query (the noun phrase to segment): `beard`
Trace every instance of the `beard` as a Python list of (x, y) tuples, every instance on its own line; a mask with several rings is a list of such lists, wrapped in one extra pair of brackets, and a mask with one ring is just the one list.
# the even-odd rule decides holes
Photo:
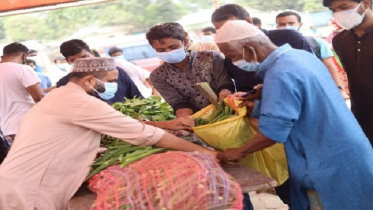
[(91, 91), (87, 93), (90, 95), (95, 97), (99, 99), (101, 99), (98, 94), (97, 92), (102, 93), (106, 90), (105, 89), (103, 85), (100, 84), (102, 83), (97, 82), (95, 86), (96, 87), (92, 87), (95, 89), (91, 89)]

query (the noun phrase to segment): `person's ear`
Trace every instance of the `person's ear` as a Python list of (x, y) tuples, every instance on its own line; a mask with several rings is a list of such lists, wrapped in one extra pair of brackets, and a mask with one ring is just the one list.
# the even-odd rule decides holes
[(247, 17), (246, 20), (248, 22), (251, 24), (253, 24), (253, 22), (251, 18), (249, 17)]
[(363, 3), (364, 9), (371, 9), (371, 1), (369, 0), (363, 0), (362, 5)]
[(300, 30), (302, 28), (303, 24), (304, 23), (300, 23), (299, 26), (298, 30)]
[[(190, 41), (187, 35), (186, 37), (185, 35), (184, 44), (185, 49), (189, 47), (190, 43)], [(187, 34), (186, 31), (185, 33)]]
[(244, 60), (248, 61), (252, 61), (254, 58), (254, 56), (251, 46), (243, 46), (244, 55), (243, 59), (244, 57)]
[(93, 87), (97, 86), (96, 85), (96, 81), (97, 82), (95, 78), (94, 79), (93, 75), (88, 75), (84, 77), (83, 76), (83, 81), (84, 85), (86, 85), (88, 87), (92, 86)]

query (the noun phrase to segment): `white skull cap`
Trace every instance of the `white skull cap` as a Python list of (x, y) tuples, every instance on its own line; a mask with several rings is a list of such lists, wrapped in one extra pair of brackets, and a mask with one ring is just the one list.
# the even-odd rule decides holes
[(226, 43), (232, 41), (239, 40), (247, 38), (256, 36), (260, 34), (264, 34), (260, 29), (244, 20), (228, 20), (219, 30), (218, 28), (217, 33), (215, 37), (215, 42), (218, 43)]

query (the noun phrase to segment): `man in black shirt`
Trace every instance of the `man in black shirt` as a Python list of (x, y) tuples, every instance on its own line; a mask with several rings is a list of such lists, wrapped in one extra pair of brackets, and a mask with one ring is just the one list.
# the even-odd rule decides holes
[[(307, 41), (299, 32), (292, 30), (272, 30), (268, 31), (263, 29), (261, 29), (269, 38), (275, 45), (280, 46), (285, 44), (289, 44), (292, 48), (304, 50), (312, 53), (312, 50)], [(252, 24), (253, 22), (248, 12), (242, 7), (236, 4), (227, 4), (218, 8), (212, 15), (211, 20), (214, 26), (218, 29), (228, 20), (245, 20)], [(241, 70), (237, 66), (233, 65), (230, 59), (226, 59), (226, 65), (230, 74), (231, 78), (234, 80), (237, 91), (244, 91), (244, 92), (252, 90), (255, 85), (262, 84), (262, 80), (256, 77), (256, 72), (249, 72)]]
[[(123, 102), (125, 98), (131, 99), (135, 97), (143, 98), (141, 94), (136, 86), (124, 70), (118, 67), (117, 68), (119, 73), (118, 78), (118, 89), (113, 98), (106, 101), (111, 104), (118, 102)], [(73, 64), (75, 59), (82, 58), (90, 57), (94, 57), (89, 47), (86, 43), (81, 40), (74, 39), (64, 42), (60, 47), (60, 51), (62, 55), (66, 58), (66, 60), (69, 64)], [(57, 82), (57, 87), (66, 85), (69, 81), (69, 74), (64, 77)]]
[(373, 145), (373, 81), (373, 17), (370, 0), (347, 0), (343, 1), (331, 0), (324, 0), (323, 4), (331, 10), (338, 25), (346, 29), (335, 36), (333, 40), (333, 47), (340, 59), (347, 75), (349, 86), (351, 105), (351, 109), (356, 118), (372, 145)]

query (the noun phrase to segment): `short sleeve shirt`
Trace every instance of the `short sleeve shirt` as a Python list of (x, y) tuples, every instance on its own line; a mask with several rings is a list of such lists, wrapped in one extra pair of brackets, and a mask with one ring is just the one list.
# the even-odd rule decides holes
[(6, 135), (12, 135), (16, 134), (19, 125), (23, 117), (34, 104), (35, 104), (32, 98), (26, 89), (26, 88), (41, 82), (37, 75), (34, 71), (30, 66), (7, 62), (5, 63), (0, 63), (0, 126), (5, 136)]
[(316, 37), (314, 37), (316, 41), (320, 47), (320, 51), (321, 59), (325, 59), (333, 56), (333, 53), (330, 46), (329, 45), (326, 41), (320, 38)]

